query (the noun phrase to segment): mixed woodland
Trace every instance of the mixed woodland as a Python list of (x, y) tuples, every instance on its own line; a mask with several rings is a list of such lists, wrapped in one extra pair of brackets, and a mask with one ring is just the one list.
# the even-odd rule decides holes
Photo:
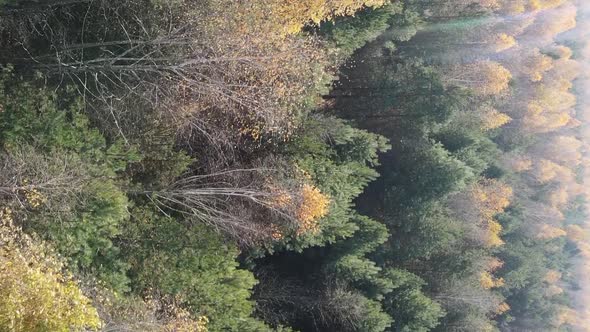
[(590, 257), (590, 229), (587, 225), (585, 174), (589, 110), (584, 110), (588, 30), (583, 0), (0, 0), (0, 331), (149, 331), (176, 332), (253, 331), (415, 332), (438, 331), (589, 331), (579, 303), (580, 275), (577, 262)]

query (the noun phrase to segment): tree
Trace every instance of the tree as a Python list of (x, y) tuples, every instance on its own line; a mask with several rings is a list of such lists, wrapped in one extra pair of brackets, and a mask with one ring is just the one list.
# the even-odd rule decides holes
[(0, 182), (8, 196), (3, 195), (4, 202), (14, 208), (17, 221), (23, 225), (26, 231), (34, 231), (42, 234), (43, 238), (53, 243), (60, 253), (66, 255), (72, 264), (71, 268), (92, 271), (100, 279), (120, 290), (126, 289), (125, 264), (118, 259), (118, 247), (113, 245), (113, 238), (119, 234), (119, 225), (128, 218), (128, 199), (116, 179), (128, 164), (139, 159), (132, 148), (124, 146), (120, 140), (109, 144), (99, 131), (90, 127), (88, 117), (82, 112), (80, 102), (65, 99), (58, 103), (56, 95), (45, 88), (38, 88), (16, 81), (10, 86), (5, 82), (0, 91), (2, 102), (0, 141), (4, 149), (1, 157), (4, 170)]
[(489, 14), (498, 9), (499, 1), (495, 0), (454, 0), (448, 1), (434, 0), (436, 1), (423, 2), (419, 2), (415, 5), (427, 12), (424, 14), (428, 19), (437, 20), (448, 20), (457, 19), (465, 17), (470, 17)]
[[(402, 168), (395, 179), (392, 175), (389, 180), (392, 185), (404, 187), (405, 192), (396, 192), (394, 186), (392, 186), (388, 193), (393, 199), (399, 195), (410, 195), (410, 197), (420, 197), (425, 200), (443, 196), (464, 188), (474, 175), (472, 170), (463, 162), (454, 157), (439, 143), (429, 144), (425, 142), (417, 146), (409, 142), (403, 147), (409, 158), (403, 161)], [(392, 182), (400, 180), (399, 184)]]
[[(36, 50), (24, 58), (14, 59), (16, 69), (23, 72), (37, 71), (51, 78), (62, 76), (77, 87), (77, 91), (88, 100), (94, 111), (116, 122), (111, 130), (123, 137), (129, 136), (138, 121), (137, 112), (148, 111), (169, 115), (167, 121), (181, 126), (197, 123), (204, 118), (220, 121), (225, 117), (238, 118), (243, 122), (243, 128), (234, 128), (232, 133), (238, 137), (255, 132), (284, 137), (292, 133), (296, 109), (301, 105), (305, 108), (313, 106), (316, 99), (310, 92), (323, 90), (331, 78), (323, 71), (328, 59), (315, 37), (301, 38), (280, 33), (286, 24), (296, 24), (299, 28), (309, 20), (305, 7), (297, 8), (303, 12), (291, 13), (305, 17), (284, 17), (288, 21), (266, 19), (282, 17), (279, 12), (288, 11), (293, 4), (263, 1), (245, 3), (223, 0), (190, 2), (185, 1), (108, 3), (104, 1), (93, 1), (65, 9), (71, 18), (79, 18), (64, 25), (51, 18), (62, 13), (59, 8), (51, 8), (46, 15), (48, 24), (36, 27), (45, 31), (32, 41), (18, 41), (24, 44), (49, 43), (56, 52), (45, 53), (43, 49)], [(314, 1), (315, 10), (327, 10), (343, 14), (353, 3), (338, 5), (331, 2), (325, 5), (338, 8), (326, 8)], [(80, 26), (89, 27), (82, 38), (77, 38)], [(69, 36), (63, 39), (51, 38), (55, 34)], [(274, 9), (275, 15), (262, 14), (267, 10)], [(358, 2), (355, 8), (360, 8), (364, 3)]]
[(577, 138), (573, 136), (558, 135), (550, 138), (549, 144), (544, 145), (538, 144), (533, 149), (534, 153), (544, 157), (556, 163), (564, 165), (572, 165), (574, 166), (580, 164), (582, 156), (580, 150), (582, 143)]
[(546, 9), (554, 8), (564, 3), (566, 0), (545, 0), (541, 1), (529, 0), (519, 0), (515, 1), (503, 0), (501, 2), (501, 7), (502, 11), (512, 14), (520, 14), (526, 11), (536, 11)]
[(293, 245), (304, 248), (310, 246), (336, 242), (339, 238), (351, 236), (356, 229), (354, 225), (353, 200), (360, 195), (365, 187), (378, 176), (374, 169), (379, 163), (378, 157), (380, 153), (389, 150), (390, 146), (387, 140), (382, 136), (352, 127), (350, 123), (333, 117), (326, 117), (317, 115), (309, 118), (299, 136), (286, 146), (285, 152), (297, 166), (316, 186), (319, 191), (331, 199), (329, 213), (318, 220), (320, 232), (303, 236)]
[(458, 217), (466, 223), (476, 222), (476, 228), (472, 232), (475, 240), (480, 241), (484, 244), (490, 246), (498, 246), (505, 243), (500, 239), (502, 227), (495, 218), (496, 215), (501, 213), (509, 206), (513, 191), (511, 187), (497, 180), (484, 179), (473, 185), (466, 191), (455, 195), (450, 198), (450, 205)]
[(530, 170), (531, 174), (535, 180), (542, 184), (547, 183), (551, 181), (555, 181), (563, 183), (570, 183), (574, 181), (574, 175), (573, 171), (569, 168), (558, 164), (550, 160), (544, 159), (540, 159), (535, 161), (533, 168)]
[(527, 78), (533, 82), (540, 82), (543, 78), (543, 74), (549, 70), (553, 67), (553, 60), (548, 56), (541, 53), (539, 49), (535, 49), (530, 56), (526, 57), (523, 64), (520, 64), (522, 72)]
[(337, 16), (353, 15), (359, 10), (366, 7), (373, 8), (377, 8), (385, 4), (386, 0), (356, 0), (332, 1), (327, 0), (317, 1), (307, 1), (295, 3), (285, 3), (281, 1), (276, 1), (272, 0), (264, 5), (276, 15), (270, 18), (275, 22), (277, 28), (281, 29), (286, 33), (290, 34), (299, 32), (306, 23), (310, 22), (316, 24), (334, 19)]
[(382, 309), (379, 302), (368, 298), (359, 291), (340, 282), (328, 279), (323, 279), (316, 283), (306, 285), (305, 280), (297, 276), (286, 278), (281, 274), (285, 272), (265, 269), (259, 269), (260, 284), (257, 288), (256, 297), (259, 312), (265, 320), (275, 324), (289, 322), (294, 328), (304, 330), (314, 330), (335, 329), (341, 331), (360, 331), (375, 332), (386, 331), (393, 321)]
[(573, 55), (573, 50), (570, 48), (566, 46), (562, 45), (553, 45), (548, 48), (543, 50), (543, 52), (555, 60), (564, 59), (570, 59)]
[(398, 15), (404, 10), (400, 2), (386, 4), (382, 7), (378, 8), (362, 10), (353, 17), (343, 17), (322, 23), (319, 30), (333, 43), (335, 48), (345, 57), (352, 55), (355, 50), (359, 49), (366, 44), (374, 40), (385, 32), (390, 26), (390, 21), (394, 15)]
[(507, 89), (512, 76), (510, 72), (499, 63), (490, 61), (480, 61), (475, 63), (452, 66), (443, 69), (443, 79), (446, 84), (473, 90), (476, 94), (481, 96), (498, 95)]
[(430, 331), (439, 325), (439, 320), (445, 313), (439, 304), (426, 296), (421, 289), (425, 283), (422, 279), (406, 271), (397, 269), (390, 269), (385, 273), (394, 283), (392, 292), (387, 294), (384, 300), (384, 308), (392, 317), (394, 321), (392, 326), (392, 330), (396, 331), (411, 332), (409, 331), (423, 332)]
[(236, 247), (223, 241), (222, 237), (204, 225), (192, 225), (188, 227), (180, 220), (162, 215), (150, 205), (136, 207), (132, 212), (133, 221), (125, 224), (124, 230), (118, 240), (123, 254), (130, 263), (130, 272), (134, 280), (134, 291), (138, 293), (152, 292), (156, 295), (160, 294), (179, 299), (179, 303), (190, 309), (193, 317), (206, 316), (208, 320), (208, 328), (212, 330), (247, 331), (264, 331), (268, 329), (263, 323), (250, 317), (254, 307), (250, 299), (250, 291), (257, 282), (249, 271), (238, 268), (237, 256), (238, 252)]
[(453, 217), (447, 206), (438, 201), (427, 204), (412, 205), (386, 216), (385, 221), (392, 231), (391, 239), (375, 253), (379, 261), (391, 261), (401, 264), (422, 259), (427, 261), (447, 252), (460, 243), (464, 232), (460, 221)]
[(8, 331), (69, 331), (73, 329), (96, 329), (100, 327), (100, 322), (97, 311), (92, 305), (91, 300), (84, 295), (78, 284), (68, 272), (64, 273), (64, 264), (47, 245), (23, 233), (21, 229), (14, 225), (11, 209), (4, 207), (0, 212), (0, 262), (2, 266), (0, 270), (0, 329)]

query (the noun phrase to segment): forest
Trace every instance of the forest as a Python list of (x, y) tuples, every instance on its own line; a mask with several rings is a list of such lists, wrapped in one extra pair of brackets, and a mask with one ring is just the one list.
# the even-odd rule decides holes
[(590, 231), (586, 166), (590, 164), (590, 6), (582, 0), (0, 0), (0, 332), (104, 331), (109, 332), (271, 332), (496, 332), (590, 331)]

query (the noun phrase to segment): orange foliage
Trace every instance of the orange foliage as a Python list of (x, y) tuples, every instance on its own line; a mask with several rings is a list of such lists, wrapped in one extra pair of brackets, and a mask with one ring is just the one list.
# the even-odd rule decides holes
[[(277, 188), (276, 186), (268, 185), (272, 193), (271, 198), (267, 204), (274, 209), (281, 210), (290, 215), (292, 215), (297, 222), (297, 227), (296, 234), (301, 235), (307, 233), (315, 233), (319, 232), (319, 227), (318, 220), (326, 215), (329, 211), (330, 199), (314, 186), (305, 182), (296, 192), (291, 193), (284, 189)], [(270, 225), (270, 237), (275, 240), (280, 240), (284, 238), (283, 229), (278, 225), (274, 223)], [(307, 175), (303, 174), (304, 178)]]
[(561, 45), (556, 45), (546, 50), (552, 56), (558, 59), (569, 59), (573, 56), (573, 52), (571, 48)]
[(499, 315), (500, 315), (510, 310), (510, 306), (505, 302), (501, 302), (496, 311), (496, 314)]
[(552, 297), (563, 293), (564, 292), (563, 288), (560, 287), (555, 285), (551, 285), (545, 289), (545, 296), (550, 297)]
[(527, 112), (523, 118), (522, 123), (525, 129), (532, 132), (541, 133), (554, 131), (558, 129), (570, 126), (570, 124), (574, 124), (575, 120), (568, 111), (558, 112), (544, 112), (543, 108), (534, 102), (528, 105)]
[(568, 189), (564, 186), (560, 186), (549, 193), (547, 198), (548, 202), (552, 207), (559, 208), (565, 207), (566, 205), (569, 201), (569, 196)]
[(505, 33), (502, 33), (495, 35), (491, 41), (490, 42), (494, 47), (494, 51), (497, 52), (501, 52), (509, 49), (515, 46), (516, 46), (517, 42), (515, 38)]
[[(577, 9), (573, 4), (567, 2), (567, 0), (551, 0), (552, 4), (546, 4), (540, 5), (535, 8), (531, 8), (532, 10), (543, 9), (554, 7), (564, 4), (564, 5), (551, 11), (547, 11), (541, 15), (537, 15), (537, 22), (530, 28), (530, 33), (535, 35), (538, 39), (542, 39), (548, 42), (554, 39), (559, 34), (572, 29), (576, 27)], [(506, 0), (510, 2), (515, 0)], [(537, 0), (528, 0), (531, 1), (539, 1)]]
[(492, 221), (489, 221), (487, 227), (488, 225), (487, 245), (491, 247), (494, 247), (499, 246), (504, 244), (504, 242), (501, 238), (500, 235), (502, 231), (502, 226), (495, 220), (491, 220)]
[[(320, 96), (313, 96), (308, 92), (325, 89), (325, 83), (334, 78), (329, 69), (329, 56), (321, 40), (313, 36), (300, 37), (287, 33), (285, 19), (277, 14), (281, 7), (290, 5), (294, 1), (266, 0), (232, 1), (226, 0), (211, 0), (205, 11), (198, 1), (184, 1), (182, 16), (178, 18), (188, 30), (186, 39), (194, 39), (194, 44), (205, 45), (196, 54), (211, 60), (211, 69), (207, 69), (207, 93), (203, 93), (203, 88), (196, 88), (190, 84), (179, 84), (178, 89), (182, 101), (186, 106), (182, 108), (188, 121), (183, 122), (192, 130), (192, 120), (229, 123), (230, 127), (225, 134), (238, 141), (249, 140), (259, 142), (263, 139), (286, 140), (298, 126), (296, 112), (321, 101)], [(305, 19), (299, 25), (305, 24), (310, 19)], [(298, 22), (299, 18), (288, 18)]]
[(364, 7), (379, 7), (385, 4), (385, 0), (292, 0), (271, 0), (270, 3), (273, 3), (274, 13), (285, 28), (287, 33), (298, 33), (307, 22), (311, 22), (318, 24), (323, 21), (330, 20), (337, 16), (353, 15), (355, 12)]
[(580, 74), (582, 68), (580, 62), (570, 59), (564, 58), (553, 62), (553, 66), (551, 70), (547, 74), (551, 81), (556, 82), (563, 81), (567, 82), (571, 82), (577, 78)]
[(277, 241), (283, 239), (284, 237), (284, 235), (280, 228), (275, 224), (271, 224), (270, 227), (271, 233), (271, 237), (272, 239)]
[(495, 179), (483, 179), (472, 185), (466, 190), (453, 196), (449, 203), (455, 213), (463, 220), (473, 226), (471, 235), (474, 236), (474, 240), (478, 241), (484, 245), (490, 247), (500, 246), (504, 243), (501, 238), (502, 231), (502, 227), (495, 217), (499, 213), (503, 212), (505, 208), (509, 206), (513, 192), (511, 187)]
[(551, 138), (551, 139), (548, 143), (543, 145), (541, 152), (547, 158), (559, 163), (565, 164), (569, 167), (577, 166), (581, 163), (582, 155), (581, 150), (583, 143), (574, 136), (559, 135)]
[(170, 317), (163, 327), (163, 332), (208, 332), (207, 324), (210, 322), (207, 316), (199, 316), (197, 320), (192, 318), (189, 311), (174, 304), (168, 304), (164, 310), (166, 311), (166, 315)]
[(473, 186), (472, 193), (478, 203), (479, 209), (486, 218), (491, 219), (497, 214), (503, 212), (504, 209), (509, 206), (513, 192), (512, 188), (507, 185), (506, 184), (494, 179), (485, 179)]
[(513, 194), (512, 188), (503, 183), (493, 179), (485, 179), (474, 185), (471, 191), (471, 194), (482, 218), (483, 225), (487, 231), (487, 245), (492, 246), (498, 246), (504, 243), (500, 237), (502, 230), (502, 226), (493, 218), (498, 214), (504, 211), (504, 209), (510, 205), (510, 199)]
[(502, 278), (496, 278), (489, 273), (487, 272), (482, 272), (480, 275), (479, 282), (481, 286), (485, 289), (488, 289), (502, 287), (504, 284), (504, 279)]
[(577, 318), (577, 313), (572, 309), (568, 307), (562, 307), (560, 311), (557, 315), (554, 320), (553, 325), (557, 327), (561, 326), (565, 324), (571, 324), (576, 322)]
[(298, 234), (309, 233), (307, 232), (316, 233), (319, 231), (318, 219), (322, 218), (328, 213), (330, 200), (327, 196), (322, 193), (318, 188), (308, 184), (304, 184), (301, 190), (301, 195), (302, 199), (296, 213), (298, 219), (300, 223), (298, 231)]

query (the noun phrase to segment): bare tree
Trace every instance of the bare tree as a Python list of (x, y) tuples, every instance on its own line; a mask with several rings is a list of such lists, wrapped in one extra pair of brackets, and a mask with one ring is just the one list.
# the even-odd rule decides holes
[(26, 209), (43, 205), (43, 208), (56, 213), (68, 213), (67, 208), (73, 205), (66, 203), (78, 199), (82, 189), (89, 179), (89, 175), (85, 173), (85, 168), (81, 166), (80, 160), (75, 156), (67, 153), (55, 152), (51, 156), (40, 153), (31, 147), (21, 146), (12, 149), (10, 153), (4, 152), (0, 153), (0, 199), (11, 204), (17, 204)]
[(132, 191), (132, 193), (146, 196), (162, 208), (162, 212), (173, 211), (183, 214), (187, 219), (211, 225), (220, 231), (234, 238), (242, 245), (248, 246), (265, 241), (271, 240), (279, 234), (289, 233), (297, 229), (296, 209), (301, 199), (297, 180), (289, 177), (278, 163), (273, 165), (260, 165), (254, 168), (236, 168), (203, 175), (190, 175), (182, 177), (167, 187), (153, 189)]
[[(125, 138), (127, 129), (134, 126), (124, 122), (129, 112), (137, 111), (135, 105), (167, 112), (174, 122), (191, 121), (186, 112), (201, 120), (221, 114), (230, 114), (245, 121), (233, 131), (256, 137), (263, 131), (283, 135), (294, 128), (290, 114), (306, 95), (306, 89), (318, 81), (317, 73), (307, 64), (323, 60), (315, 38), (267, 38), (254, 30), (235, 33), (246, 24), (225, 11), (205, 10), (202, 1), (187, 2), (177, 6), (152, 7), (144, 1), (128, 1), (112, 5), (111, 1), (97, 0), (89, 2), (81, 2), (67, 7), (68, 13), (57, 12), (65, 7), (55, 6), (55, 14), (47, 13), (42, 19), (15, 30), (37, 30), (33, 42), (23, 38), (15, 42), (22, 45), (25, 53), (15, 58), (10, 54), (2, 56), (4, 62), (10, 62), (23, 70), (41, 72), (54, 81), (74, 83), (83, 98), (92, 102), (87, 104), (103, 117), (112, 119), (119, 135)], [(62, 27), (62, 16), (77, 22)], [(35, 44), (49, 44), (49, 49), (36, 48)], [(13, 25), (18, 26), (20, 21), (14, 13)], [(214, 24), (222, 20), (224, 25)]]

